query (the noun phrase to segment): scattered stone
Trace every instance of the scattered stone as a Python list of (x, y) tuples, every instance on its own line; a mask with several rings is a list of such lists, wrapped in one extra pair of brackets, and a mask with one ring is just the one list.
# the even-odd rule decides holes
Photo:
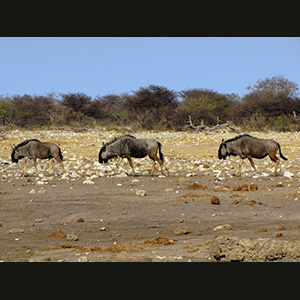
[(81, 217), (77, 219), (77, 222), (84, 222), (85, 220)]
[(118, 178), (124, 178), (129, 176), (124, 172), (122, 172), (122, 173), (114, 175), (111, 177)]
[(68, 241), (78, 241), (78, 236), (76, 234), (72, 233), (67, 233), (66, 237)]
[(220, 225), (214, 228), (213, 231), (226, 231), (231, 230), (234, 228), (229, 224), (223, 224), (225, 225)]
[(56, 231), (52, 233), (47, 237), (51, 238), (66, 238), (67, 236), (67, 234), (65, 234), (59, 230), (60, 231)]
[(102, 231), (106, 231), (107, 230), (106, 227), (100, 227), (99, 230)]
[(235, 205), (241, 202), (242, 201), (235, 199), (237, 200), (234, 200), (231, 204), (231, 205)]
[(291, 179), (293, 176), (294, 178), (294, 174), (292, 172), (286, 171), (283, 173), (283, 176), (287, 177)]
[(78, 258), (77, 262), (89, 262), (88, 257), (86, 256), (82, 256)]
[(154, 245), (163, 245), (165, 246), (174, 245), (177, 240), (173, 239), (169, 239), (163, 236), (160, 236), (152, 240), (147, 240), (143, 242), (142, 242), (138, 244), (145, 245), (149, 245), (147, 244)]
[(29, 193), (30, 194), (34, 194), (32, 195), (36, 194), (36, 193), (35, 189), (32, 189)]
[(241, 191), (241, 187), (239, 186), (237, 187), (233, 187), (233, 191)]
[(251, 191), (255, 191), (258, 190), (258, 185), (256, 184), (252, 184), (254, 183), (250, 184), (250, 189)]
[(255, 239), (235, 237), (218, 237), (211, 242), (209, 248), (210, 257), (213, 261), (220, 262), (250, 262), (255, 261), (259, 262), (272, 261), (300, 261), (300, 242), (290, 242), (290, 241), (267, 238), (261, 238)]
[(220, 201), (218, 197), (214, 196), (212, 196), (210, 200), (211, 202), (211, 204), (218, 205), (220, 204)]
[(94, 184), (94, 180), (93, 182), (90, 178), (87, 178), (84, 182), (83, 180), (83, 184)]
[(136, 196), (142, 196), (140, 197), (146, 196), (146, 191), (144, 190), (137, 190), (136, 192)]
[(184, 189), (199, 190), (205, 190), (209, 187), (205, 186), (201, 186), (203, 185), (196, 183), (191, 184), (193, 185), (189, 185)]
[(263, 228), (257, 230), (253, 233), (256, 233), (267, 232), (267, 229)]
[(179, 227), (178, 228), (174, 230), (174, 234), (177, 235), (185, 235), (191, 233), (191, 230), (189, 228), (185, 228)]
[(248, 190), (248, 185), (247, 184), (243, 184), (241, 187), (241, 191), (248, 191), (249, 189)]
[(12, 228), (14, 229), (10, 229), (7, 233), (11, 234), (15, 234), (24, 233), (25, 232), (24, 229), (18, 228)]
[(275, 230), (279, 231), (283, 231), (286, 230), (285, 226), (281, 225), (282, 226), (278, 226), (280, 227)]
[(248, 185), (246, 184), (241, 185), (243, 186), (233, 187), (233, 191), (248, 191), (249, 189), (248, 190)]

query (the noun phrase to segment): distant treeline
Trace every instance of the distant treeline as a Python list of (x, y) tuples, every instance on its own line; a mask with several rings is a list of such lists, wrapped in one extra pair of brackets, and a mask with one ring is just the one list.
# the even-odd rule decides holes
[(101, 126), (111, 129), (120, 129), (125, 128), (133, 130), (143, 129), (150, 130), (184, 130), (190, 115), (194, 125), (200, 124), (202, 120), (207, 127), (229, 121), (246, 130), (264, 130), (295, 131), (300, 130), (300, 98), (297, 84), (280, 76), (275, 77), (258, 80), (255, 85), (247, 87), (248, 93), (242, 97), (236, 94), (223, 94), (203, 88), (197, 88), (178, 91), (174, 91), (162, 86), (152, 85), (141, 87), (136, 91), (119, 95), (110, 94), (93, 98), (83, 93), (51, 94), (46, 96), (28, 95), (0, 96), (0, 122), (1, 126), (31, 129), (43, 127), (57, 128), (66, 126), (91, 128)]

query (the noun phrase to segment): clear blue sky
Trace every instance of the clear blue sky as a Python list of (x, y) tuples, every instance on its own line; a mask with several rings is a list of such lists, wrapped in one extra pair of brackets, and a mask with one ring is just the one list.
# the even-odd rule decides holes
[(214, 90), (221, 93), (236, 93), (242, 96), (247, 93), (246, 87), (255, 84), (257, 80), (280, 75), (295, 82), (300, 89), (300, 37), (290, 37), (232, 37), (212, 38), (202, 37), (95, 37), (44, 37), (18, 38), (0, 37), (0, 95), (22, 95), (26, 93), (32, 95), (45, 95), (52, 93), (82, 92), (92, 97), (103, 96), (112, 93), (118, 94), (135, 91), (139, 88), (152, 84), (164, 86), (175, 91), (179, 91), (191, 88), (205, 88)]

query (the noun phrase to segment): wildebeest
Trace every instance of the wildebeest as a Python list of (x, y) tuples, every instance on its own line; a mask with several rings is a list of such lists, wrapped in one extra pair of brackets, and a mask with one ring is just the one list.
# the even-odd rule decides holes
[[(125, 135), (121, 136), (118, 136), (113, 139), (107, 143), (103, 144), (102, 148), (100, 150), (98, 158), (100, 163), (107, 163), (109, 159), (116, 157), (121, 158), (117, 164), (117, 168), (118, 168), (123, 158), (127, 158), (132, 169), (135, 176), (135, 172), (131, 158), (142, 158), (148, 156), (152, 159), (153, 163), (150, 173), (151, 176), (154, 170), (155, 162), (157, 161), (161, 168), (161, 173), (164, 175), (163, 169), (164, 157), (161, 151), (161, 143), (153, 139), (138, 139), (131, 135)], [(159, 158), (157, 155), (157, 150), (159, 153)]]
[(56, 145), (54, 143), (42, 142), (36, 139), (29, 139), (31, 140), (26, 140), (16, 146), (12, 146), (12, 151), (11, 156), (12, 162), (18, 163), (19, 160), (25, 157), (23, 174), (25, 175), (26, 169), (26, 164), (28, 160), (33, 159), (36, 171), (36, 175), (38, 175), (37, 165), (36, 160), (37, 158), (42, 159), (50, 159), (50, 167), (48, 173), (48, 175), (53, 168), (53, 158), (55, 158), (61, 166), (65, 173), (65, 169), (62, 161), (63, 157), (60, 148)]
[(218, 158), (225, 160), (227, 156), (240, 156), (241, 160), (238, 171), (237, 176), (240, 176), (241, 171), (241, 167), (245, 158), (247, 157), (256, 173), (256, 168), (253, 161), (253, 158), (262, 159), (268, 155), (273, 162), (275, 162), (274, 171), (274, 176), (276, 176), (280, 160), (276, 155), (277, 151), (279, 150), (280, 157), (285, 160), (288, 160), (282, 155), (280, 144), (274, 140), (268, 139), (259, 139), (247, 134), (243, 134), (231, 139), (225, 141), (223, 139), (218, 151)]

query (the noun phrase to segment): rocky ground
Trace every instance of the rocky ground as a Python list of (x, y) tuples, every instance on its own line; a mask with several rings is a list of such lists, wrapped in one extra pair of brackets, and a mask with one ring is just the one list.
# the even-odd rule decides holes
[[(152, 161), (148, 158), (133, 160), (138, 177), (131, 176), (131, 168), (124, 159), (118, 172), (114, 173), (116, 160), (104, 165), (99, 164), (97, 158), (101, 144), (113, 138), (118, 133), (96, 130), (80, 133), (56, 130), (30, 131), (15, 131), (7, 132), (6, 139), (0, 139), (0, 261), (184, 261), (214, 261), (209, 249), (211, 243), (221, 237), (247, 238), (252, 239), (268, 238), (280, 241), (296, 242), (300, 236), (300, 166), (298, 157), (300, 133), (249, 133), (257, 137), (272, 138), (279, 142), (283, 153), (289, 160), (281, 162), (282, 170), (278, 176), (273, 177), (273, 163), (267, 158), (255, 161), (258, 171), (255, 175), (248, 162), (243, 163), (242, 176), (238, 179), (235, 175), (239, 161), (237, 157), (228, 158), (224, 161), (217, 160), (217, 151), (222, 138), (228, 139), (237, 135), (231, 132), (214, 134), (177, 132), (144, 132), (134, 133), (136, 137), (154, 138), (160, 141), (165, 158), (165, 166), (168, 176), (161, 176), (158, 168), (152, 178), (148, 174)], [(54, 163), (54, 175), (46, 176), (49, 165), (48, 160), (37, 160), (41, 176), (36, 177), (32, 161), (28, 163), (26, 177), (22, 176), (23, 161), (13, 165), (10, 160), (11, 144), (17, 144), (26, 139), (34, 138), (55, 143), (61, 147), (67, 172), (63, 174), (59, 165)]]

